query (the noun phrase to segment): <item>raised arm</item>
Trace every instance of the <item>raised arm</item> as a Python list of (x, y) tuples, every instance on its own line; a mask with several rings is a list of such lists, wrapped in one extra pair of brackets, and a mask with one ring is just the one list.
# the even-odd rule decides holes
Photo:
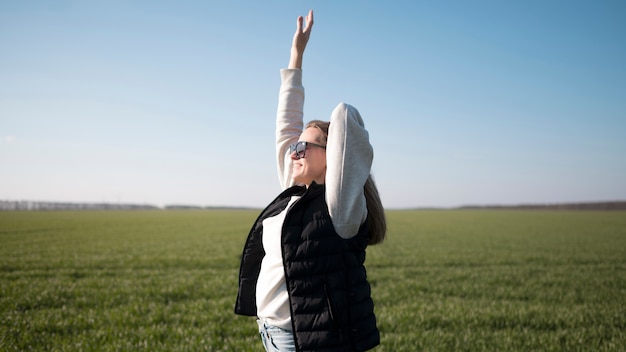
[(364, 123), (357, 109), (350, 105), (341, 102), (334, 110), (331, 116), (327, 146), (326, 199), (333, 224), (338, 234), (343, 238), (350, 238), (357, 234), (359, 228), (365, 221), (367, 217), (366, 200), (364, 194), (364, 185), (369, 176), (373, 160), (373, 149), (369, 141), (369, 134), (365, 128)]
[(285, 189), (293, 185), (291, 175), (292, 171), (291, 166), (291, 160), (289, 152), (289, 145), (298, 141), (303, 129), (304, 88), (302, 84), (302, 60), (305, 49), (309, 39), (313, 23), (313, 13), (311, 10), (306, 17), (306, 24), (304, 24), (304, 18), (300, 15), (297, 20), (297, 27), (292, 42), (290, 59), (288, 69), (282, 69), (276, 123), (276, 150), (279, 181), (282, 189)]

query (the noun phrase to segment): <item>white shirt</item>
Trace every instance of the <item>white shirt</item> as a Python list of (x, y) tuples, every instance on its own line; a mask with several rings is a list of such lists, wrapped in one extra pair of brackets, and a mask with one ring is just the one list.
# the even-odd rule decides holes
[(263, 233), (262, 240), (264, 249), (266, 254), (262, 261), (260, 272), (257, 284), (256, 293), (257, 314), (259, 318), (265, 320), (268, 324), (290, 330), (292, 329), (291, 324), (288, 293), (286, 288), (281, 245), (282, 229), (285, 217), (292, 204), (298, 200), (301, 196), (293, 196), (284, 210), (276, 216), (270, 217), (263, 220)]

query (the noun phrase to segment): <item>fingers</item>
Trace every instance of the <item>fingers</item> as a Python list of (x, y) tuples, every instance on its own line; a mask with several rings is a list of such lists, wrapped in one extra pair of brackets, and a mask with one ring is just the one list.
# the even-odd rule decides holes
[(303, 16), (299, 16), (297, 19), (296, 30), (296, 34), (302, 33)]
[(306, 24), (304, 30), (304, 32), (310, 32), (314, 22), (313, 14), (313, 10), (310, 10), (307, 16), (306, 17)]
[(297, 24), (296, 33), (301, 33), (305, 34), (311, 31), (311, 30), (313, 23), (313, 12), (311, 9), (306, 17), (306, 21), (304, 28), (304, 30), (302, 27), (305, 20), (301, 15), (297, 19)]

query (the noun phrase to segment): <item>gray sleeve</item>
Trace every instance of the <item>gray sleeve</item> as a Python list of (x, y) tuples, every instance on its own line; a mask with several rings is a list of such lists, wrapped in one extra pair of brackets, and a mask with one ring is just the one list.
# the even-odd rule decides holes
[(364, 127), (364, 123), (357, 109), (350, 105), (341, 102), (332, 112), (327, 147), (326, 199), (333, 224), (336, 231), (342, 238), (350, 238), (356, 235), (360, 227), (365, 221), (367, 217), (367, 208), (363, 189), (370, 172), (373, 159), (373, 149), (369, 141), (369, 134)]

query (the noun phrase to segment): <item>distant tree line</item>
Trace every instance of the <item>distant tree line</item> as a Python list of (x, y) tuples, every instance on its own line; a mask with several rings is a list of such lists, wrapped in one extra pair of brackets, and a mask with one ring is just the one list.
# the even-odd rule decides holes
[(29, 201), (4, 201), (0, 200), (0, 211), (26, 211), (57, 210), (147, 210), (160, 209), (157, 207), (152, 205), (140, 204), (128, 204), (106, 203), (81, 203), (59, 202)]
[(240, 207), (207, 206), (207, 207), (188, 205), (167, 205), (162, 208), (153, 205), (145, 204), (100, 203), (83, 203), (61, 202), (37, 201), (14, 201), (0, 200), (0, 211), (35, 211), (58, 210), (162, 210), (215, 210), (219, 209), (226, 210), (244, 210), (253, 208)]
[(507, 209), (530, 210), (543, 210), (541, 209), (550, 210), (626, 210), (626, 201), (612, 201), (610, 202), (590, 202), (568, 203), (538, 204), (501, 205), (467, 206), (460, 207), (459, 209)]
[[(230, 207), (210, 206), (206, 207), (189, 205), (167, 205), (162, 208), (153, 205), (145, 204), (100, 203), (82, 203), (60, 202), (34, 201), (14, 201), (0, 200), (0, 211), (34, 211), (57, 210), (162, 210), (206, 210), (225, 209), (229, 210), (248, 209), (253, 208), (241, 207)], [(463, 206), (453, 209), (482, 209), (541, 210), (626, 210), (626, 201), (614, 201), (610, 202), (591, 202), (569, 203), (537, 204), (501, 205), (473, 205)]]

